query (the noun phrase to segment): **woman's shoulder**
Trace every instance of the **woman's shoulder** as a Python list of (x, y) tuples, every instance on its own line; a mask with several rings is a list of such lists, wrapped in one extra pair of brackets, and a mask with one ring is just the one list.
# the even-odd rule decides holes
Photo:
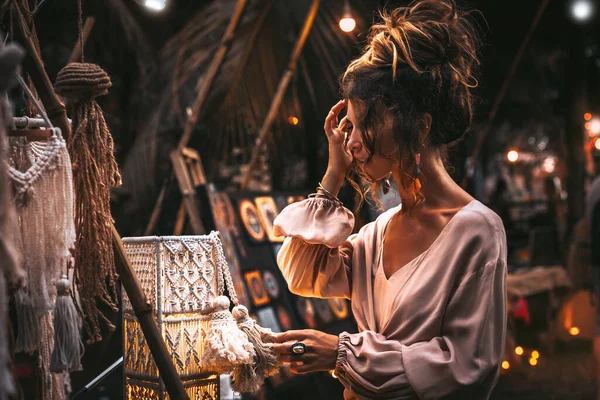
[(456, 214), (453, 220), (453, 229), (455, 233), (452, 237), (465, 244), (469, 249), (474, 243), (482, 250), (487, 249), (498, 257), (505, 257), (506, 251), (506, 236), (504, 226), (500, 217), (492, 210), (477, 200), (473, 200)]
[(460, 229), (468, 229), (468, 231), (475, 235), (483, 235), (488, 237), (491, 235), (504, 234), (504, 226), (501, 218), (492, 210), (479, 201), (477, 200), (473, 200), (464, 207), (456, 214), (455, 218)]

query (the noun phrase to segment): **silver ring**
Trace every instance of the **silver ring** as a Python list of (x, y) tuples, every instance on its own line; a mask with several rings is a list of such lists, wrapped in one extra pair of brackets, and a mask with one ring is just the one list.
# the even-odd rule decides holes
[(306, 345), (300, 342), (296, 342), (290, 346), (289, 353), (294, 356), (298, 356), (303, 355), (306, 351)]

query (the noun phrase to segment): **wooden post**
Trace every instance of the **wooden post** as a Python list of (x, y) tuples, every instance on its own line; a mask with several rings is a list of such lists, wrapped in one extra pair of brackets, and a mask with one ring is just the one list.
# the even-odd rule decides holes
[(81, 43), (83, 42), (84, 47), (88, 39), (95, 22), (95, 17), (87, 17), (84, 25), (82, 31), (82, 37), (81, 41), (77, 39), (77, 42), (69, 58), (68, 63), (76, 62), (80, 59), (82, 52)]
[(279, 109), (289, 83), (294, 74), (297, 62), (310, 31), (318, 10), (320, 1), (318, 0), (313, 0), (311, 8), (304, 23), (301, 33), (296, 43), (288, 66), (281, 79), (274, 97), (271, 103), (270, 108), (255, 142), (248, 168), (243, 178), (241, 187), (242, 191), (247, 189), (251, 179), (252, 173), (258, 161), (261, 148), (266, 141), (270, 133), (271, 126)]
[(209, 90), (217, 74), (234, 37), (235, 30), (241, 18), (242, 13), (246, 5), (246, 0), (238, 0), (234, 12), (230, 21), (222, 38), (220, 46), (207, 71), (200, 79), (198, 83), (200, 87), (190, 116), (187, 120), (183, 135), (180, 140), (178, 146), (179, 151), (186, 147), (191, 137), (192, 132), (196, 125), (199, 117), (200, 112), (205, 101), (208, 97)]
[[(195, 234), (200, 234), (205, 233), (200, 214), (200, 204), (195, 194), (195, 187), (188, 171), (184, 155), (184, 151), (190, 139), (199, 117), (203, 106), (208, 97), (209, 90), (217, 74), (234, 37), (235, 30), (238, 25), (247, 2), (244, 0), (238, 0), (231, 19), (222, 38), (220, 46), (207, 71), (198, 81), (199, 90), (192, 108), (191, 114), (186, 122), (183, 134), (176, 149), (170, 155), (173, 166), (173, 170), (177, 179), (183, 198), (186, 213), (189, 218), (192, 229)], [(199, 175), (205, 176), (200, 164), (200, 168)]]
[[(261, 28), (263, 25), (267, 15), (272, 6), (272, 1), (269, 1), (263, 10), (246, 45), (245, 52), (238, 67), (234, 78), (232, 81), (232, 85), (229, 90), (230, 93), (237, 86), (249, 59), (253, 48)], [(163, 183), (161, 190), (145, 232), (147, 236), (153, 232), (155, 227), (158, 222), (159, 217), (165, 197), (167, 189), (168, 180)], [(204, 175), (202, 168), (201, 159), (198, 163), (199, 173)], [(190, 148), (182, 148), (182, 152), (185, 156)]]
[(195, 194), (195, 188), (192, 182), (184, 157), (180, 151), (176, 150), (171, 152), (170, 156), (174, 172), (177, 179), (180, 190), (183, 197), (183, 203), (185, 206), (185, 210), (189, 218), (192, 231), (196, 234), (203, 234), (205, 232), (200, 213), (200, 206), (197, 198)]
[[(171, 398), (184, 400), (189, 399), (162, 338), (156, 322), (153, 316), (152, 307), (142, 290), (124, 250), (120, 237), (114, 226), (111, 225), (115, 255), (116, 267), (123, 286), (131, 302), (141, 328), (161, 377)], [(41, 59), (31, 38), (28, 27), (24, 23), (21, 12), (14, 3), (12, 11), (16, 13), (15, 18), (16, 22), (14, 32), (16, 38), (25, 48), (28, 52), (25, 62), (32, 80), (43, 103), (49, 118), (53, 124), (61, 129), (63, 136), (67, 139), (71, 133), (71, 127), (67, 118), (66, 110), (63, 103), (58, 99), (53, 86), (45, 70)]]

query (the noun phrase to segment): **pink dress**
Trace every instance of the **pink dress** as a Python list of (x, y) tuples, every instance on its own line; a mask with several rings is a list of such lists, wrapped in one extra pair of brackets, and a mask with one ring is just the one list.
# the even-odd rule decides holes
[(351, 236), (354, 223), (353, 213), (327, 199), (312, 198), (286, 207), (275, 221), (275, 234), (287, 236), (278, 255), (278, 264), (293, 294), (310, 297), (343, 297), (351, 300), (353, 314), (361, 332), (353, 334), (344, 332), (339, 335), (338, 356), (335, 373), (345, 387), (344, 399), (487, 399), (496, 384), (503, 351), (506, 322), (506, 238), (502, 222), (497, 215), (478, 201), (472, 201), (454, 216), (429, 248), (387, 279), (381, 266), (381, 255), (385, 226), (399, 207), (389, 210)]

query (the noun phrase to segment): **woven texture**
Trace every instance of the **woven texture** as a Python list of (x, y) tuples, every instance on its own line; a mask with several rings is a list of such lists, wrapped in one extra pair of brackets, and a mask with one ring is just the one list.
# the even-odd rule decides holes
[(59, 73), (55, 84), (55, 91), (60, 95), (72, 99), (93, 98), (107, 94), (109, 89), (112, 85), (110, 78), (106, 72), (98, 65), (87, 63), (70, 63), (63, 68)]
[[(222, 249), (218, 233), (214, 232), (209, 235), (197, 236), (123, 238), (123, 244), (144, 292), (153, 306), (155, 318), (168, 351), (190, 397), (194, 399), (218, 399), (217, 381), (197, 380), (198, 376), (209, 372), (202, 363), (203, 347), (203, 340), (208, 330), (210, 317), (206, 312), (209, 302), (225, 289), (223, 279), (218, 279), (219, 263), (227, 263), (222, 258)], [(124, 360), (124, 367), (126, 380), (125, 391), (126, 398), (145, 399), (163, 399), (168, 397), (159, 377), (158, 371), (126, 293), (123, 292)]]

